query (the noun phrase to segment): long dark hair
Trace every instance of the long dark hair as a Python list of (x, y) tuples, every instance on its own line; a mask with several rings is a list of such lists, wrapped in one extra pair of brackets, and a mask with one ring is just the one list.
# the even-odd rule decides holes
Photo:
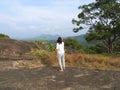
[(62, 43), (62, 39), (63, 38), (59, 37), (58, 36), (57, 43), (61, 44)]

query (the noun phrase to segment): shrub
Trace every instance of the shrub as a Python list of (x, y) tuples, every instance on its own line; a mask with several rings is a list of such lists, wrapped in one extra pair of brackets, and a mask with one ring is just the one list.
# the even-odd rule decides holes
[(49, 44), (46, 45), (46, 50), (50, 52), (51, 52), (55, 51), (55, 47), (56, 48), (54, 44), (49, 43)]
[(47, 65), (52, 65), (51, 59), (50, 61), (49, 59), (49, 55), (50, 55), (48, 51), (44, 50), (41, 50), (35, 49), (31, 51), (31, 54), (35, 56), (35, 59), (41, 60), (41, 63)]
[(5, 38), (11, 38), (9, 36), (4, 34), (0, 33), (0, 37)]

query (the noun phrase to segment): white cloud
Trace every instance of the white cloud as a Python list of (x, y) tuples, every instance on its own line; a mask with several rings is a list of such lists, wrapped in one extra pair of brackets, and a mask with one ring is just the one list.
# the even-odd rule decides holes
[[(8, 30), (4, 30), (3, 32), (10, 34), (13, 38), (16, 37), (21, 36), (20, 33), (22, 34), (23, 33), (26, 37), (28, 34), (28, 38), (31, 35), (38, 35), (44, 33), (57, 34), (61, 34), (59, 33), (66, 35), (74, 35), (72, 31), (73, 27), (72, 22), (71, 23), (72, 18), (76, 17), (79, 11), (77, 8), (81, 2), (79, 1), (81, 0), (46, 0), (50, 3), (49, 4), (41, 6), (37, 5), (36, 6), (31, 4), (31, 5), (28, 4), (28, 5), (21, 3), (25, 0), (13, 0), (12, 2), (9, 0), (4, 0), (3, 2), (2, 0), (0, 5), (4, 5), (4, 10), (3, 12), (2, 9), (3, 7), (0, 7), (0, 23), (4, 24), (9, 27)], [(27, 3), (29, 3), (29, 0), (26, 1), (28, 1)], [(10, 33), (13, 32), (12, 34)], [(14, 32), (15, 34), (13, 34)], [(16, 34), (16, 36), (14, 35)], [(39, 2), (40, 4), (40, 1)]]

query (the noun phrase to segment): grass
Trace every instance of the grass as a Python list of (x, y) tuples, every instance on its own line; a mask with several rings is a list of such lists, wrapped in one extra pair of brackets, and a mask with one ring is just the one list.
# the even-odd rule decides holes
[[(66, 66), (82, 67), (87, 68), (94, 69), (111, 70), (120, 70), (120, 58), (118, 55), (117, 57), (113, 56), (102, 55), (96, 54), (84, 54), (78, 53), (70, 54), (66, 53), (65, 56), (66, 62)], [(42, 64), (47, 65), (57, 66), (58, 65), (57, 58), (55, 52), (50, 52), (46, 50), (44, 50), (40, 49), (42, 50), (35, 49), (37, 50), (33, 50), (32, 49), (31, 54), (35, 56), (35, 59), (41, 61)]]
[(112, 70), (110, 69), (114, 70), (112, 69), (118, 70), (119, 69), (120, 71), (120, 57), (114, 58), (110, 56), (106, 56), (97, 54), (85, 54), (75, 53), (77, 54), (66, 55), (66, 60), (69, 65), (73, 66), (77, 66), (89, 68), (100, 69), (109, 69)]

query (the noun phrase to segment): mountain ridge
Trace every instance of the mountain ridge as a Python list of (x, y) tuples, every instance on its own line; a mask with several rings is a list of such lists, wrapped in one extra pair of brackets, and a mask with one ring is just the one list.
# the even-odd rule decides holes
[[(58, 37), (60, 37), (60, 35), (55, 35), (47, 34), (43, 34), (32, 38), (24, 38), (20, 40), (51, 40), (49, 41), (53, 40), (57, 40)], [(72, 36), (64, 36), (62, 37), (63, 39), (72, 38), (76, 39), (81, 42), (85, 42), (86, 44), (86, 40), (84, 39), (84, 35), (86, 34), (80, 34), (82, 35)], [(19, 40), (21, 39), (17, 39), (15, 40)]]

